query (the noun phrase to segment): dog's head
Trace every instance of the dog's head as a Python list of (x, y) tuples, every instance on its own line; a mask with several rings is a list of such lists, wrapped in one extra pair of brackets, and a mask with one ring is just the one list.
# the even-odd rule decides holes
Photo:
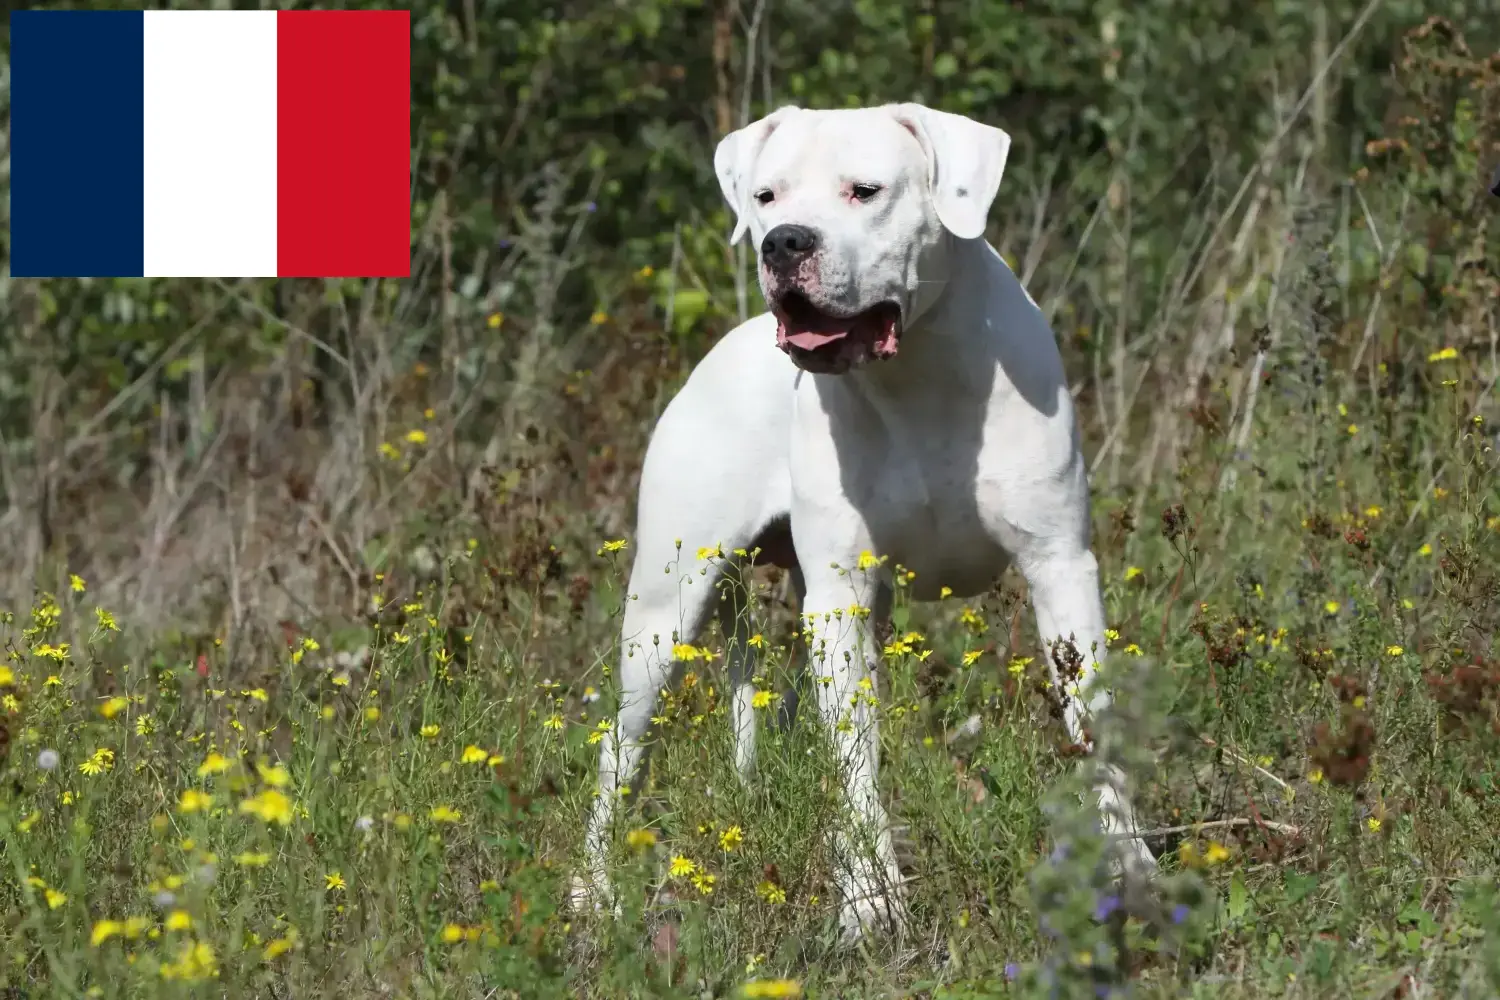
[(799, 367), (812, 372), (841, 373), (872, 359), (895, 355), (903, 329), (925, 310), (942, 286), (948, 239), (981, 239), (991, 203), (999, 186), (1010, 143), (1007, 133), (967, 118), (913, 104), (821, 112), (786, 106), (721, 140), (713, 159), (723, 192), (737, 218), (731, 244), (750, 234), (758, 251), (761, 289), (778, 320), (778, 343)]

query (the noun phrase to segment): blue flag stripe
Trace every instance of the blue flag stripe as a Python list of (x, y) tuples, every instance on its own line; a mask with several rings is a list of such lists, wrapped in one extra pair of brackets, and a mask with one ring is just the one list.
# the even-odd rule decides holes
[(11, 14), (12, 275), (20, 277), (89, 276), (140, 276), (144, 269), (143, 202), (144, 173), (143, 82), (143, 14), (138, 11), (18, 11)]

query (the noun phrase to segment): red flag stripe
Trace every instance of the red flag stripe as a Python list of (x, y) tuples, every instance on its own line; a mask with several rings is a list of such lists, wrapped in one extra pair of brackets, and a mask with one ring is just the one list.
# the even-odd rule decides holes
[(281, 11), (277, 21), (277, 275), (284, 277), (404, 277), (410, 274), (410, 20), (409, 11)]

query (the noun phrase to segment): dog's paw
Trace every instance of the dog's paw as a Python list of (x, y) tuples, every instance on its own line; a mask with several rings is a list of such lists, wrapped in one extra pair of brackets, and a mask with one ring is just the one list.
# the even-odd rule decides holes
[(1114, 856), (1112, 868), (1117, 877), (1125, 875), (1140, 879), (1149, 879), (1158, 872), (1158, 860), (1143, 840), (1138, 838), (1119, 840), (1114, 848)]
[(851, 947), (882, 933), (900, 937), (904, 935), (909, 925), (909, 916), (903, 899), (898, 892), (879, 892), (846, 901), (840, 911), (840, 942), (845, 947)]
[(589, 878), (581, 874), (575, 874), (571, 880), (568, 898), (569, 906), (573, 913), (580, 916), (590, 913), (598, 914), (608, 911), (610, 895), (608, 883), (600, 876)]

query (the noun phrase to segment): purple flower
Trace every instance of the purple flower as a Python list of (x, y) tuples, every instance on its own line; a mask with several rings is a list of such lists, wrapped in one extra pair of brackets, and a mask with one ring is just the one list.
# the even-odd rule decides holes
[(498, 245), (500, 249), (508, 249), (512, 246), (512, 242), (508, 239), (501, 239)]
[(1013, 981), (1020, 975), (1020, 968), (1017, 963), (1011, 962), (1005, 965), (1004, 972), (1007, 981)]
[(594, 201), (590, 201), (585, 204), (585, 211), (592, 213), (597, 210), (597, 205)]
[(1179, 925), (1186, 921), (1190, 913), (1190, 908), (1185, 904), (1179, 903), (1173, 907), (1171, 914), (1171, 919), (1174, 925)]
[(1107, 920), (1121, 905), (1119, 897), (1110, 893), (1102, 897), (1097, 903), (1094, 913), (1094, 919), (1099, 922)]

